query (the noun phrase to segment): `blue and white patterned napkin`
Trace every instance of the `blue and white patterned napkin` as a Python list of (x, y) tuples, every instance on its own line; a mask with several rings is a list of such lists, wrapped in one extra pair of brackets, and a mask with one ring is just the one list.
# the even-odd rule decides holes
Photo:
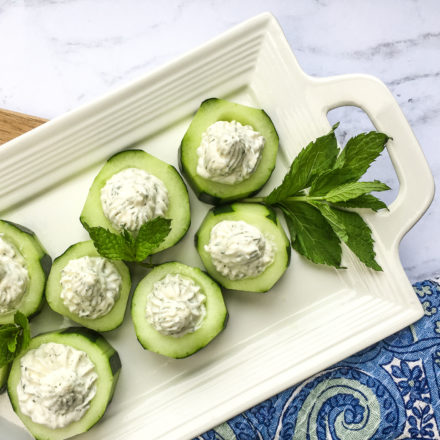
[(425, 310), (425, 315), (416, 323), (380, 342), (342, 361), (299, 384), (265, 401), (197, 438), (205, 440), (307, 440), (312, 439), (321, 440), (355, 440), (440, 439), (440, 286), (437, 279), (418, 282), (413, 286)]

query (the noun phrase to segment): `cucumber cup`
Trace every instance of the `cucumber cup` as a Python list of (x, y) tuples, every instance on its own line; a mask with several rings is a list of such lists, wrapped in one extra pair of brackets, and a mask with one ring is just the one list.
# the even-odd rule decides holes
[[(140, 282), (134, 293), (132, 303), (132, 318), (138, 340), (144, 348), (162, 355), (174, 358), (183, 358), (191, 355), (204, 347), (222, 331), (226, 324), (228, 315), (220, 288), (211, 278), (199, 269), (176, 262), (169, 262), (156, 267)], [(202, 306), (205, 310), (203, 318), (199, 324), (198, 328), (182, 335), (165, 334), (158, 330), (147, 317), (147, 306), (156, 285), (170, 275), (178, 276), (197, 287), (201, 295), (205, 296)], [(163, 312), (159, 311), (158, 321), (166, 321), (170, 315), (176, 315), (176, 311), (186, 308), (186, 305), (175, 301), (171, 302), (165, 300), (164, 305), (167, 309)]]
[[(115, 329), (122, 324), (131, 287), (131, 279), (128, 267), (121, 261), (106, 260), (105, 264), (112, 266), (113, 272), (119, 274), (120, 278), (120, 286), (118, 296), (110, 310), (106, 313), (99, 317), (94, 318), (85, 316), (81, 317), (76, 313), (71, 311), (66, 305), (61, 296), (62, 290), (62, 286), (61, 282), (63, 270), (70, 261), (80, 259), (84, 257), (95, 258), (101, 258), (94, 246), (92, 241), (86, 241), (75, 244), (70, 247), (60, 256), (55, 259), (48, 280), (46, 288), (46, 295), (47, 301), (52, 310), (88, 328), (98, 331), (107, 331)], [(92, 273), (97, 279), (104, 278), (103, 282), (106, 283), (105, 274), (96, 273)], [(85, 298), (85, 299), (91, 304), (95, 303), (92, 297)]]
[[(17, 256), (23, 259), (29, 278), (24, 292), (17, 304), (9, 310), (0, 313), (0, 324), (14, 323), (14, 314), (18, 310), (30, 319), (38, 313), (41, 309), (46, 281), (52, 262), (50, 257), (41, 244), (34, 232), (23, 226), (4, 220), (0, 220), (0, 237), (6, 244), (6, 246), (11, 246)], [(0, 263), (0, 272), (2, 271), (1, 262)], [(7, 274), (10, 270), (5, 268)], [(0, 292), (0, 296), (6, 293)]]
[[(254, 108), (215, 98), (211, 98), (202, 103), (183, 138), (179, 150), (179, 165), (182, 173), (200, 200), (212, 204), (222, 204), (247, 197), (258, 192), (270, 177), (275, 166), (279, 142), (278, 135), (271, 120), (264, 110)], [(264, 137), (265, 143), (261, 157), (255, 169), (249, 177), (239, 183), (229, 184), (213, 181), (198, 174), (197, 169), (199, 158), (197, 151), (202, 141), (202, 135), (211, 125), (219, 121), (236, 121), (243, 125), (249, 126)]]
[[(28, 348), (17, 358), (13, 362), (8, 381), (8, 393), (13, 409), (33, 436), (39, 440), (63, 440), (84, 432), (88, 430), (101, 419), (114, 393), (121, 367), (120, 358), (114, 348), (99, 334), (91, 330), (78, 327), (73, 327), (40, 335), (32, 339)], [(33, 421), (31, 417), (23, 413), (17, 389), (22, 378), (21, 359), (31, 351), (38, 349), (44, 344), (60, 344), (86, 353), (94, 368), (98, 378), (95, 383), (96, 391), (85, 413), (80, 419), (60, 428), (51, 428), (44, 424)], [(67, 404), (73, 400), (73, 395), (66, 397)]]
[[(290, 262), (290, 243), (274, 211), (270, 208), (260, 204), (246, 203), (234, 203), (234, 204), (213, 208), (207, 214), (195, 236), (195, 246), (207, 271), (219, 284), (228, 289), (255, 292), (265, 292), (271, 289), (284, 273)], [(219, 271), (214, 263), (211, 255), (207, 250), (210, 244), (211, 230), (222, 221), (243, 222), (258, 229), (263, 237), (271, 242), (273, 253), (273, 260), (262, 272), (257, 275), (243, 277), (239, 279), (230, 279)], [(236, 239), (232, 237), (232, 243)]]
[(136, 169), (144, 171), (160, 180), (166, 188), (169, 200), (168, 207), (163, 216), (171, 220), (171, 231), (164, 241), (152, 253), (157, 253), (174, 245), (184, 236), (190, 226), (190, 209), (188, 193), (184, 182), (174, 167), (141, 150), (127, 150), (116, 154), (109, 159), (95, 178), (91, 187), (80, 217), (81, 222), (86, 228), (100, 226), (114, 233), (120, 232), (105, 215), (101, 200), (101, 192), (108, 180), (118, 173), (128, 169)]

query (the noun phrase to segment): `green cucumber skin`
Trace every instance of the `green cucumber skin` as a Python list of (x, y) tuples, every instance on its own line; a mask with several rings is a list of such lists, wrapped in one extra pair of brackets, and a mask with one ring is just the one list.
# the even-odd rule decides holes
[(108, 352), (109, 364), (114, 377), (120, 372), (122, 367), (122, 363), (120, 357), (118, 353), (104, 338), (101, 334), (91, 329), (84, 327), (70, 327), (62, 329), (57, 333), (62, 334), (78, 334), (98, 345), (103, 349), (101, 350)]
[[(25, 226), (8, 220), (0, 219), (0, 233), (4, 233), (13, 243), (18, 248), (25, 259), (27, 265), (35, 266), (30, 269), (31, 282), (18, 308), (29, 320), (38, 315), (42, 309), (44, 302), (44, 292), (46, 285), (48, 275), (52, 265), (52, 260), (34, 232)], [(0, 317), (0, 325), (14, 322), (14, 311), (6, 314)], [(34, 300), (29, 301), (31, 288), (33, 291), (32, 296), (35, 296)], [(31, 256), (23, 255), (23, 245), (27, 255), (31, 252)], [(27, 260), (31, 258), (31, 263)]]
[[(153, 253), (154, 254), (171, 247), (180, 242), (190, 227), (191, 221), (189, 198), (188, 190), (183, 179), (175, 167), (157, 158), (142, 150), (131, 149), (118, 152), (109, 158), (96, 176), (90, 188), (86, 202), (80, 215), (80, 221), (84, 228), (95, 227), (101, 226), (114, 233), (119, 233), (108, 220), (103, 213), (100, 202), (92, 202), (96, 192), (100, 190), (105, 183), (101, 181), (103, 173), (107, 180), (114, 174), (126, 168), (134, 167), (135, 168), (143, 169), (161, 179), (169, 191), (170, 198), (174, 197), (172, 189), (175, 185), (174, 204), (170, 200), (170, 205), (166, 217), (172, 219), (171, 230), (169, 236), (164, 241)], [(127, 166), (119, 166), (118, 161), (127, 162)], [(153, 166), (149, 164), (150, 169), (143, 165), (151, 160)], [(108, 174), (108, 168), (115, 170), (112, 174)], [(163, 173), (167, 179), (160, 177)], [(178, 208), (171, 206), (172, 204), (178, 206)], [(173, 214), (169, 216), (171, 210)]]
[[(106, 411), (113, 397), (120, 373), (122, 364), (119, 356), (117, 352), (104, 337), (97, 332), (83, 327), (69, 327), (52, 332), (48, 332), (40, 334), (32, 339), (30, 347), (17, 358), (13, 362), (10, 376), (8, 380), (8, 394), (12, 407), (34, 437), (38, 440), (61, 440), (66, 439), (89, 430), (100, 420)], [(21, 414), (16, 396), (16, 386), (19, 380), (20, 359), (27, 351), (47, 342), (51, 342), (64, 343), (72, 346), (80, 350), (84, 350), (93, 358), (98, 358), (100, 362), (99, 367), (101, 375), (104, 369), (111, 374), (104, 380), (100, 378), (101, 387), (104, 388), (104, 396), (106, 400), (105, 406), (97, 408), (93, 406), (96, 396), (93, 400), (90, 408), (79, 422), (75, 422), (65, 428), (57, 429), (51, 429), (32, 422), (30, 418)], [(80, 424), (86, 416), (87, 418), (92, 409), (96, 411), (96, 419), (92, 419), (87, 422), (90, 424), (81, 431), (76, 425), (73, 433), (69, 433), (70, 426)], [(32, 427), (36, 427), (38, 431), (47, 431), (43, 434), (36, 432), (32, 432)], [(78, 340), (84, 340), (87, 347), (78, 345)], [(93, 355), (90, 354), (89, 347), (93, 347)], [(103, 366), (102, 361), (108, 364), (108, 368)], [(77, 339), (72, 344), (72, 338)]]
[(292, 250), (290, 242), (289, 242), (286, 247), (287, 261), (287, 268), (290, 265), (292, 257), (292, 253), (291, 250)]
[(88, 340), (92, 343), (96, 345), (106, 354), (109, 359), (109, 363), (111, 363), (111, 368), (114, 375), (118, 373), (122, 366), (122, 364), (118, 353), (104, 337), (98, 332), (94, 330), (81, 326), (71, 326), (54, 331), (50, 331), (38, 334), (35, 338), (50, 335), (78, 335)]
[(103, 332), (113, 330), (119, 327), (123, 322), (131, 288), (131, 278), (129, 269), (122, 261), (112, 261), (122, 278), (122, 282), (120, 295), (113, 307), (106, 315), (96, 319), (80, 318), (69, 311), (60, 298), (61, 286), (59, 283), (60, 273), (67, 263), (72, 259), (78, 258), (83, 256), (98, 257), (99, 255), (94, 246), (92, 241), (86, 241), (71, 245), (64, 253), (56, 258), (46, 286), (46, 298), (50, 308), (54, 311), (70, 319), (75, 322), (93, 330)]
[(46, 275), (47, 278), (49, 274), (52, 266), (52, 258), (47, 254), (46, 254), (40, 259), (40, 263), (43, 270)]
[[(264, 110), (245, 106), (216, 98), (210, 98), (202, 102), (178, 149), (178, 157), (179, 169), (191, 187), (198, 198), (202, 201), (209, 204), (218, 205), (229, 203), (257, 194), (269, 179), (275, 167), (276, 155), (278, 148), (279, 139), (275, 128), (270, 118)], [(253, 114), (252, 119), (255, 119), (255, 114), (259, 113), (259, 118), (256, 118), (264, 129), (268, 131), (269, 141), (265, 148), (275, 149), (273, 157), (270, 158), (270, 165), (267, 171), (249, 186), (249, 179), (231, 186), (213, 182), (196, 175), (195, 166), (192, 159), (186, 158), (184, 150), (192, 150), (194, 141), (191, 138), (193, 135), (193, 130), (197, 130), (197, 117), (199, 112), (210, 111), (213, 106), (215, 112), (219, 112), (219, 117), (215, 120), (228, 120), (235, 119), (243, 123), (248, 123), (255, 129), (259, 131), (259, 127), (235, 116), (228, 118), (228, 109), (232, 115), (242, 112), (242, 118), (246, 119), (246, 111)], [(263, 152), (263, 157), (257, 168), (256, 173), (263, 169), (268, 163)], [(230, 194), (219, 195), (216, 191), (220, 191), (230, 192)], [(194, 122), (196, 124), (196, 128), (192, 127)], [(222, 110), (222, 105), (227, 110)], [(211, 191), (206, 187), (212, 187)], [(190, 137), (189, 141), (187, 139), (188, 135)]]
[(224, 206), (220, 206), (212, 208), (211, 211), (213, 214), (215, 216), (227, 213), (235, 212), (232, 206), (233, 205), (222, 205)]
[[(23, 225), (6, 220), (0, 220), (18, 229), (22, 232), (27, 234), (31, 236), (33, 240), (35, 240), (42, 249), (44, 250), (44, 248), (38, 238), (35, 232)], [(40, 258), (40, 263), (43, 269), (46, 274), (46, 277), (49, 273), (51, 268), (52, 263), (52, 259), (47, 253), (43, 253), (45, 254)]]
[(193, 191), (196, 195), (198, 199), (205, 203), (213, 205), (219, 205), (224, 203), (222, 198), (216, 197), (209, 194), (202, 190), (196, 185), (191, 176), (184, 166), (182, 162), (182, 142), (178, 149), (178, 158), (179, 170), (185, 178), (191, 187)]
[(201, 105), (212, 103), (214, 103), (218, 101), (220, 99), (213, 97), (212, 98), (208, 98), (203, 101), (202, 101)]
[[(194, 243), (208, 274), (222, 286), (227, 289), (259, 293), (263, 293), (269, 291), (280, 279), (291, 262), (291, 248), (290, 243), (277, 217), (275, 212), (272, 208), (260, 203), (232, 203), (234, 204), (217, 207), (213, 207), (206, 215), (194, 237)], [(209, 240), (210, 230), (214, 225), (223, 220), (245, 220), (252, 224), (258, 228), (261, 221), (269, 221), (270, 228), (271, 235), (275, 236), (278, 243), (275, 260), (263, 273), (258, 276), (234, 281), (226, 278), (217, 271), (211, 262), (209, 254), (203, 249)], [(243, 219), (243, 215), (250, 216), (251, 221)], [(208, 232), (205, 230), (209, 224), (211, 225)], [(270, 270), (271, 276), (267, 275)], [(252, 210), (256, 212), (253, 215)]]
[[(228, 319), (228, 312), (220, 288), (208, 274), (198, 268), (188, 266), (178, 262), (167, 262), (154, 268), (139, 284), (134, 293), (132, 303), (132, 319), (138, 341), (144, 349), (172, 358), (181, 359), (192, 355), (206, 346), (225, 329)], [(191, 278), (202, 287), (207, 298), (207, 314), (204, 322), (199, 329), (180, 338), (162, 335), (146, 322), (144, 311), (147, 297), (151, 290), (144, 290), (150, 284), (161, 279), (168, 273), (177, 273)]]
[(0, 394), (1, 394), (6, 390), (7, 386), (7, 381), (11, 367), (12, 363), (10, 363), (2, 367), (0, 367)]
[(42, 335), (51, 333), (66, 334), (78, 334), (86, 338), (92, 342), (92, 343), (96, 343), (96, 341), (102, 337), (99, 333), (93, 330), (83, 327), (69, 327), (61, 329), (59, 331), (55, 332), (47, 332)]
[(100, 346), (102, 350), (108, 353), (108, 357), (111, 370), (114, 376), (119, 373), (122, 367), (122, 363), (120, 357), (118, 353), (107, 341), (101, 334), (91, 329), (84, 327), (70, 327), (62, 329), (57, 333), (62, 334), (78, 334), (91, 341), (91, 342)]
[(36, 238), (36, 234), (30, 229), (23, 225), (6, 220), (1, 220), (4, 222), (20, 230), (20, 231), (32, 236), (34, 238)]

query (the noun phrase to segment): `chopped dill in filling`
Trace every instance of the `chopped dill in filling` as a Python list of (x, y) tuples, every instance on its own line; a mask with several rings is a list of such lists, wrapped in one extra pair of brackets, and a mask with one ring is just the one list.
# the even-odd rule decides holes
[(212, 261), (217, 271), (225, 277), (231, 280), (237, 280), (257, 276), (263, 272), (274, 260), (275, 256), (275, 246), (273, 242), (262, 234), (258, 228), (243, 221), (235, 221), (225, 220), (218, 223), (211, 229), (209, 245), (205, 245), (205, 249), (211, 256)]
[(243, 125), (236, 121), (218, 121), (208, 127), (206, 131), (202, 133), (202, 140), (197, 152), (199, 157), (197, 167), (197, 174), (202, 177), (217, 182), (231, 185), (245, 180), (251, 176), (255, 170), (261, 158), (265, 142), (264, 137), (258, 132), (248, 125)]
[(141, 169), (135, 168), (128, 168), (115, 174), (109, 179), (101, 190), (101, 202), (104, 213), (115, 229), (119, 231), (126, 229), (131, 232), (137, 232), (143, 224), (152, 219), (160, 216), (165, 217), (169, 204), (168, 191), (163, 182), (155, 176)]
[(184, 277), (179, 274), (167, 274), (165, 277), (155, 283), (152, 291), (147, 298), (146, 315), (148, 321), (156, 330), (162, 334), (177, 337), (193, 332), (200, 328), (206, 313), (206, 309), (205, 305), (206, 297), (201, 291), (201, 287), (188, 277)]

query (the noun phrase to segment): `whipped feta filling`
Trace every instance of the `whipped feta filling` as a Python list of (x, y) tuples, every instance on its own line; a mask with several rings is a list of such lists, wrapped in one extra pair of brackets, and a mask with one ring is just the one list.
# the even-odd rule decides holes
[(260, 161), (265, 142), (264, 137), (258, 132), (248, 125), (243, 125), (236, 121), (218, 121), (208, 127), (202, 134), (201, 146), (196, 150), (199, 157), (196, 172), (202, 177), (213, 181), (227, 184), (234, 184), (244, 181), (252, 175)]
[(213, 265), (220, 274), (231, 280), (238, 280), (257, 276), (263, 272), (274, 260), (275, 252), (275, 245), (269, 237), (265, 237), (258, 228), (243, 221), (235, 221), (225, 220), (216, 224), (211, 230), (209, 243), (203, 247), (210, 254)]
[(205, 308), (206, 296), (201, 292), (201, 287), (190, 278), (184, 277), (179, 274), (167, 274), (164, 278), (154, 283), (152, 291), (147, 298), (146, 313), (146, 317), (149, 323), (159, 332), (164, 335), (179, 337), (197, 330), (201, 326), (206, 313), (206, 306)]
[(114, 228), (120, 231), (126, 229), (132, 232), (137, 232), (143, 224), (152, 219), (160, 216), (164, 217), (169, 205), (168, 190), (162, 181), (155, 176), (141, 169), (135, 168), (128, 168), (115, 174), (109, 179), (101, 190), (101, 202), (104, 214), (112, 224)]
[(20, 359), (21, 378), (17, 388), (20, 411), (31, 418), (33, 422), (47, 426), (53, 429), (62, 428), (82, 418), (90, 407), (90, 403), (96, 393), (96, 382), (98, 378), (94, 365), (86, 353), (67, 345), (56, 343), (46, 343), (35, 349), (31, 350)]
[(25, 260), (18, 250), (10, 243), (2, 237), (0, 233), (0, 314), (8, 313), (16, 309), (26, 291), (29, 281), (29, 274)]
[(70, 312), (81, 318), (95, 319), (104, 316), (112, 309), (120, 294), (122, 278), (115, 266), (111, 261), (101, 257), (93, 257), (85, 256), (80, 258), (70, 260), (61, 272), (60, 282), (62, 289), (60, 295), (65, 305)]

